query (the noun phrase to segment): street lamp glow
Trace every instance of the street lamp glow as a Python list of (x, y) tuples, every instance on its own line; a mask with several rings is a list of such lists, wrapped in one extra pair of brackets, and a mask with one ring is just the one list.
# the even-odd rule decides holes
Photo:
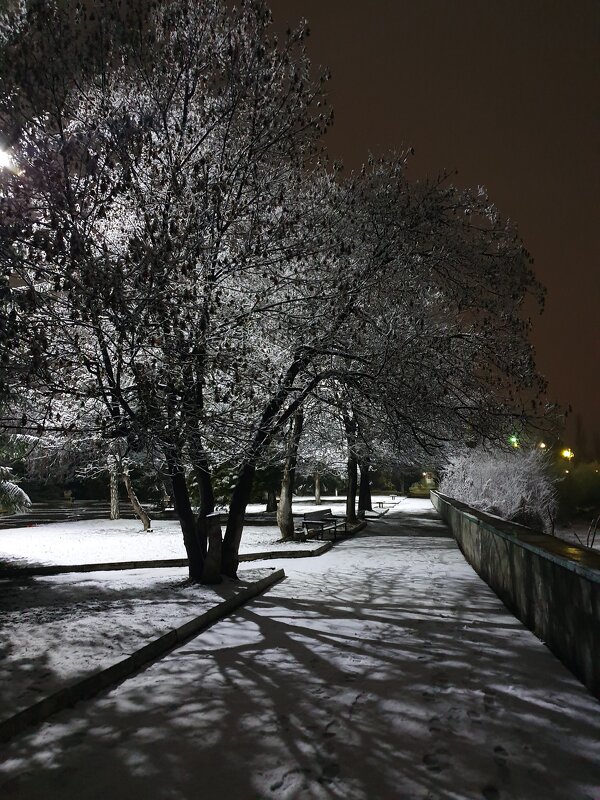
[(541, 449), (546, 449), (547, 446), (544, 441), (540, 442), (539, 447)]
[(569, 463), (574, 456), (574, 452), (569, 448), (565, 448), (567, 449), (562, 450), (561, 454), (564, 458), (568, 458)]
[(514, 448), (518, 448), (519, 446), (519, 441), (518, 436), (514, 434), (509, 437), (509, 442)]
[(10, 155), (7, 151), (0, 150), (0, 168), (4, 168), (12, 170), (14, 168), (12, 162)]
[(14, 162), (9, 152), (5, 150), (0, 149), (0, 171), (4, 169), (16, 175), (21, 175), (22, 171)]

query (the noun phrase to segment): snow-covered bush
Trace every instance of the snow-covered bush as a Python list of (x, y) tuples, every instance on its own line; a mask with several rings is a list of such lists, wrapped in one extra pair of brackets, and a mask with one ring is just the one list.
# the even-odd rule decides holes
[(556, 490), (548, 471), (547, 457), (541, 451), (516, 449), (510, 451), (480, 448), (467, 450), (451, 458), (443, 470), (439, 488), (440, 492), (473, 507), (520, 523), (542, 528), (551, 533), (556, 510)]
[(30, 498), (22, 489), (11, 480), (12, 476), (12, 472), (10, 468), (0, 466), (0, 511), (5, 511), (11, 513), (22, 511), (28, 508), (31, 504)]

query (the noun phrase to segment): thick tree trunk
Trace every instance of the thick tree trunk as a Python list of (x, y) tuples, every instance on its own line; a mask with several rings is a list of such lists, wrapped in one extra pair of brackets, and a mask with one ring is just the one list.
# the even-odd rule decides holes
[(198, 539), (196, 521), (191, 506), (185, 476), (181, 468), (175, 468), (172, 477), (173, 491), (175, 507), (180, 523), (189, 564), (189, 579), (200, 582), (203, 576), (204, 556)]
[(207, 516), (214, 513), (215, 507), (215, 501), (211, 477), (206, 460), (201, 456), (202, 465), (195, 472), (199, 489), (199, 506), (197, 520), (198, 535), (200, 546), (204, 555), (206, 555), (208, 547), (208, 533), (206, 520)]
[(110, 519), (115, 520), (120, 519), (120, 513), (118, 489), (118, 474), (116, 466), (111, 466), (109, 473), (110, 479)]
[(360, 463), (360, 474), (359, 497), (358, 507), (359, 511), (372, 511), (372, 502), (370, 486), (370, 463), (368, 458), (364, 458)]
[(237, 570), (239, 563), (238, 551), (243, 529), (246, 508), (251, 494), (255, 470), (255, 465), (247, 462), (242, 468), (239, 474), (237, 483), (232, 494), (226, 530), (223, 541), (222, 556), (222, 573), (232, 578), (237, 578)]
[(217, 584), (222, 582), (221, 570), (222, 552), (222, 536), (219, 513), (215, 512), (207, 515), (204, 519), (205, 530), (207, 538), (208, 546), (202, 574), (202, 583), (209, 585)]
[(122, 470), (121, 476), (126, 489), (127, 494), (133, 510), (135, 514), (142, 523), (144, 531), (151, 531), (151, 521), (148, 515), (141, 505), (134, 490), (128, 469), (125, 466)]
[(200, 465), (196, 472), (199, 487), (200, 505), (196, 521), (198, 541), (205, 560), (201, 580), (203, 584), (212, 585), (222, 582), (221, 570), (222, 548), (222, 537), (219, 514), (215, 512), (215, 501), (208, 461), (202, 450), (199, 456)]
[(320, 474), (317, 470), (314, 475), (314, 502), (318, 507), (321, 503), (321, 485)]
[(289, 438), (283, 472), (282, 482), (280, 492), (280, 498), (277, 510), (277, 520), (283, 540), (293, 539), (294, 527), (292, 508), (292, 502), (297, 460), (298, 449), (303, 427), (303, 413), (300, 408), (294, 416)]

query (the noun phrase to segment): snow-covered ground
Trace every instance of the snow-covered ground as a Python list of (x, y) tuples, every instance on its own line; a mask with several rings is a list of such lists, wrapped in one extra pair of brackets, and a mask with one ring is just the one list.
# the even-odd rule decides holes
[[(576, 523), (569, 527), (558, 527), (554, 530), (556, 536), (572, 545), (582, 546), (586, 546), (586, 542), (589, 529), (587, 524)], [(592, 545), (592, 549), (600, 552), (600, 530), (599, 530)]]
[[(231, 582), (216, 589), (185, 585), (187, 570), (170, 568), (60, 575), (22, 582), (0, 581), (0, 720), (93, 670), (103, 668), (169, 630), (202, 613), (236, 590)], [(0, 563), (14, 565), (64, 565), (186, 558), (178, 521), (155, 521), (152, 533), (143, 533), (137, 520), (101, 520), (69, 521), (0, 531)], [(318, 548), (323, 542), (281, 543), (279, 529), (274, 526), (247, 526), (242, 539), (240, 553)], [(239, 575), (247, 583), (257, 570), (242, 570)]]
[[(43, 524), (22, 528), (11, 528), (0, 530), (0, 562), (12, 565), (67, 565), (181, 558), (186, 557), (180, 526), (177, 520), (154, 520), (152, 533), (144, 533), (138, 520), (130, 519), (116, 520), (98, 519)], [(305, 542), (280, 542), (280, 530), (274, 525), (249, 525), (244, 528), (239, 553), (246, 554), (266, 551), (315, 549), (322, 545), (322, 541), (312, 540)], [(293, 504), (293, 511), (298, 514), (320, 509), (332, 508), (334, 514), (343, 514), (345, 498), (323, 498), (322, 506), (315, 506), (310, 498), (301, 498)], [(264, 504), (249, 506), (248, 513), (264, 511)], [(387, 504), (369, 516), (376, 517), (393, 503), (386, 497)], [(376, 496), (373, 503), (384, 502), (383, 498)], [(337, 507), (332, 501), (338, 499)]]
[(6, 747), (0, 774), (2, 800), (124, 799), (183, 800), (200, 796), (209, 800), (400, 800), (594, 800), (600, 796), (600, 717), (598, 704), (541, 642), (513, 617), (464, 560), (448, 532), (425, 501), (410, 501), (319, 558), (281, 561), (290, 577), (228, 618), (105, 695), (65, 713)]
[(271, 568), (239, 570), (240, 584), (228, 580), (215, 588), (187, 584), (187, 569), (157, 569), (60, 575), (23, 581), (0, 581), (0, 721), (85, 675), (108, 666), (176, 627), (199, 615), (236, 593), (248, 583), (269, 575)]
[[(59, 522), (25, 528), (0, 530), (0, 561), (13, 565), (44, 564), (53, 565), (62, 564), (66, 565), (180, 558), (186, 557), (181, 530), (176, 520), (160, 520), (153, 522), (153, 532), (144, 533), (138, 520), (90, 520), (71, 522)], [(322, 542), (313, 540), (306, 543), (280, 543), (280, 530), (274, 526), (246, 526), (242, 537), (240, 553), (249, 553), (278, 550), (309, 549), (321, 546)]]
[[(176, 520), (153, 520), (151, 533), (144, 533), (138, 520), (132, 519), (94, 519), (75, 522), (55, 522), (23, 528), (8, 528), (0, 531), (0, 563), (24, 566), (36, 564), (106, 564), (121, 561), (146, 561), (186, 557), (181, 530)], [(294, 542), (281, 542), (279, 528), (274, 525), (247, 525), (241, 538), (240, 553), (258, 553), (266, 551), (314, 549), (321, 546), (322, 541)], [(299, 514), (325, 508), (332, 508), (334, 514), (343, 515), (345, 498), (324, 497), (321, 506), (315, 506), (312, 498), (300, 498), (293, 505), (294, 513)], [(368, 516), (376, 517), (392, 505), (390, 498), (377, 495), (372, 500), (377, 511)], [(248, 514), (266, 510), (264, 504), (248, 506)], [(388, 503), (379, 509), (377, 502)]]
[[(321, 497), (321, 502), (319, 506), (315, 505), (314, 497), (295, 495), (293, 502), (293, 513), (298, 514), (331, 508), (333, 514), (341, 516), (345, 515), (345, 509), (346, 497), (342, 495), (329, 495)], [(402, 500), (401, 495), (394, 495), (395, 500), (392, 500), (390, 495), (373, 494), (372, 497), (372, 504), (374, 509), (373, 516), (380, 514), (387, 508), (390, 508), (393, 504)], [(247, 513), (260, 513), (265, 511), (265, 503), (256, 503), (247, 505)]]

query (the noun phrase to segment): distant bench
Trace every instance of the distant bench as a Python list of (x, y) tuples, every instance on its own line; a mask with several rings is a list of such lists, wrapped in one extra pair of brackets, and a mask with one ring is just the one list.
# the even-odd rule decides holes
[(332, 531), (334, 540), (337, 538), (337, 533), (347, 533), (347, 523), (345, 519), (341, 519), (333, 516), (331, 508), (316, 511), (304, 513), (301, 525), (300, 531), (304, 532), (307, 536), (311, 535), (317, 538), (323, 539), (324, 533)]

